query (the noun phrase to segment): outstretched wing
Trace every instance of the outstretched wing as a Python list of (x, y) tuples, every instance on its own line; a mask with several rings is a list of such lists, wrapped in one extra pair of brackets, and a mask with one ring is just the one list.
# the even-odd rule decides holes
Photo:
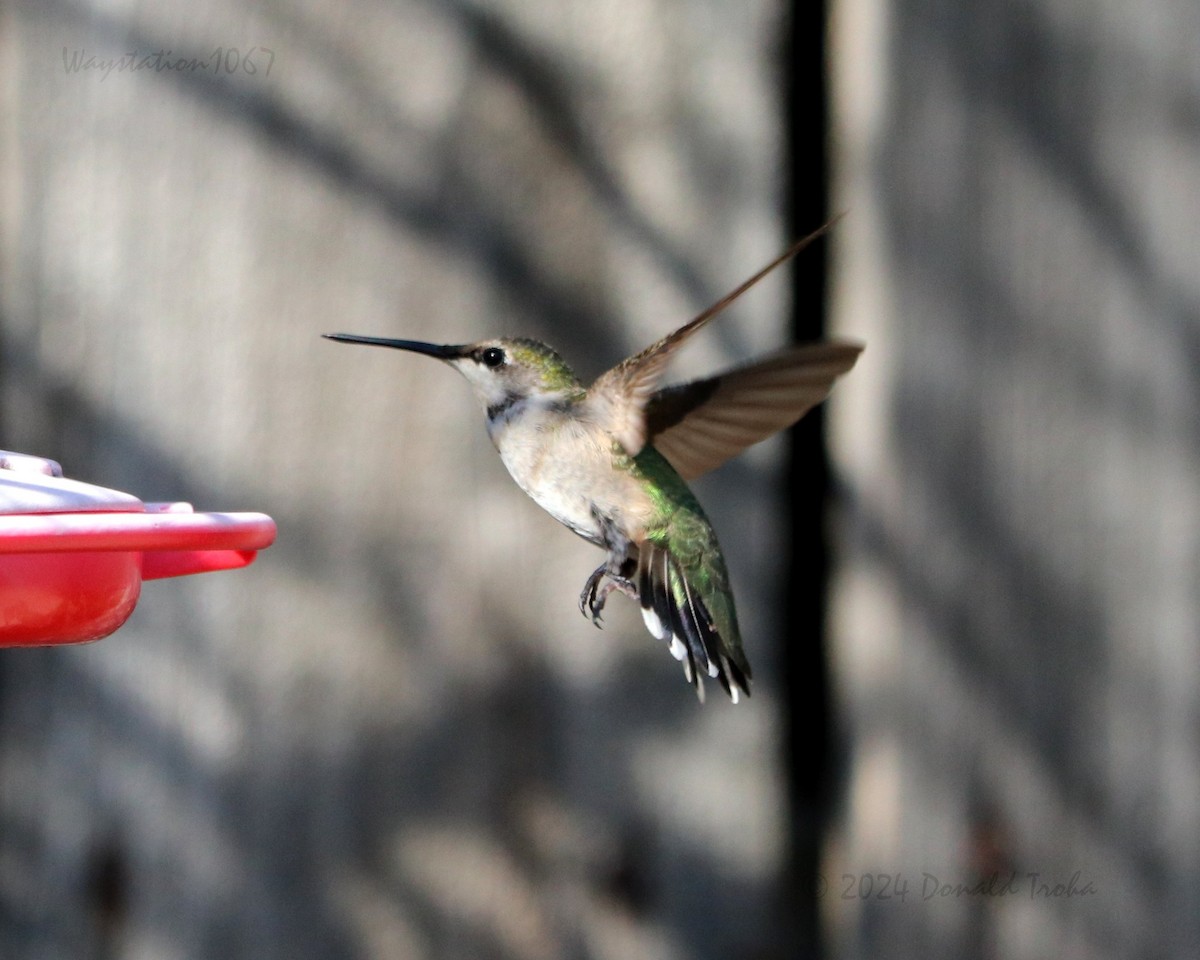
[(827, 396), (835, 379), (852, 368), (863, 348), (859, 343), (829, 342), (790, 347), (761, 361), (710, 378), (673, 386), (654, 394), (647, 403), (645, 414), (647, 438), (686, 481), (712, 470), (750, 446), (793, 424)]
[(758, 272), (687, 323), (637, 354), (628, 358), (598, 378), (588, 391), (588, 401), (600, 421), (614, 438), (618, 440), (630, 456), (636, 456), (647, 441), (646, 407), (657, 389), (670, 356), (693, 334), (773, 270), (793, 257), (834, 225), (836, 218), (796, 243)]

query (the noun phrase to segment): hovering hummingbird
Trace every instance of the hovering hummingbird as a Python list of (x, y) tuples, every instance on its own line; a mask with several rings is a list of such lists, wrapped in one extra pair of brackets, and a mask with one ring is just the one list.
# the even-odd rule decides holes
[(752, 445), (793, 424), (827, 395), (835, 378), (852, 368), (863, 346), (835, 341), (788, 347), (757, 362), (712, 377), (658, 389), (668, 359), (689, 338), (718, 313), (823, 232), (824, 228), (800, 241), (693, 320), (611, 369), (586, 389), (557, 352), (539, 341), (523, 338), (490, 339), (462, 346), (343, 334), (324, 334), (335, 341), (382, 346), (423, 354), (449, 363), (467, 379), (486, 411), (487, 432), (516, 483), (554, 518), (607, 552), (606, 560), (588, 578), (579, 597), (580, 610), (598, 626), (608, 597), (615, 589), (639, 601), (648, 632), (666, 643), (703, 701), (703, 672), (716, 679), (736, 704), (740, 692), (750, 693), (751, 669), (742, 646), (727, 568), (713, 528), (687, 484)]

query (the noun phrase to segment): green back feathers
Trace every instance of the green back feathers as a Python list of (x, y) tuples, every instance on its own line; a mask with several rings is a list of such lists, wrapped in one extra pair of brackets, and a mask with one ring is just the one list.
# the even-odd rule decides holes
[(526, 338), (514, 338), (508, 341), (508, 348), (514, 360), (523, 366), (539, 371), (543, 388), (550, 391), (566, 391), (583, 393), (583, 387), (574, 373), (559, 354), (551, 348), (539, 341)]
[(618, 445), (618, 456), (626, 459), (628, 467), (637, 478), (646, 482), (646, 487), (666, 525), (677, 519), (686, 524), (691, 518), (705, 528), (710, 527), (698, 500), (670, 463), (651, 445), (645, 445), (636, 457), (630, 459)]
[(669, 550), (687, 576), (691, 588), (699, 593), (714, 622), (714, 626), (728, 646), (739, 653), (741, 646), (735, 607), (725, 563), (714, 531), (698, 500), (669, 462), (650, 444), (630, 461), (634, 475), (645, 481), (648, 492), (656, 506), (661, 522), (647, 531), (648, 539)]

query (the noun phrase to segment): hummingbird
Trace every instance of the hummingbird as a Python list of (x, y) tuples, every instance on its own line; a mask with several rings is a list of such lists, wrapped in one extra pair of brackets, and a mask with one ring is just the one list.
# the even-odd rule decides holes
[(691, 337), (726, 307), (825, 231), (829, 224), (803, 239), (693, 319), (585, 386), (557, 352), (538, 340), (514, 336), (455, 346), (341, 333), (322, 335), (334, 341), (386, 347), (440, 359), (465, 377), (485, 410), (487, 432), (514, 481), (556, 520), (606, 552), (606, 560), (587, 578), (579, 598), (579, 610), (599, 628), (608, 597), (615, 589), (638, 602), (647, 629), (683, 666), (685, 678), (704, 701), (703, 674), (717, 680), (734, 703), (750, 692), (752, 673), (741, 639), (727, 567), (713, 527), (687, 484), (750, 446), (791, 425), (827, 396), (835, 379), (855, 365), (862, 344), (834, 341), (790, 346), (757, 361), (711, 377), (659, 388), (668, 360)]

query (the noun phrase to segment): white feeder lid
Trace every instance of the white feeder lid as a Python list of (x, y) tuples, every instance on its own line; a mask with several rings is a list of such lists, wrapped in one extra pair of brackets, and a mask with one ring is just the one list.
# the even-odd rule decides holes
[(53, 460), (0, 450), (0, 515), (115, 512), (143, 512), (146, 508), (142, 500), (128, 493), (64, 478), (60, 465)]

